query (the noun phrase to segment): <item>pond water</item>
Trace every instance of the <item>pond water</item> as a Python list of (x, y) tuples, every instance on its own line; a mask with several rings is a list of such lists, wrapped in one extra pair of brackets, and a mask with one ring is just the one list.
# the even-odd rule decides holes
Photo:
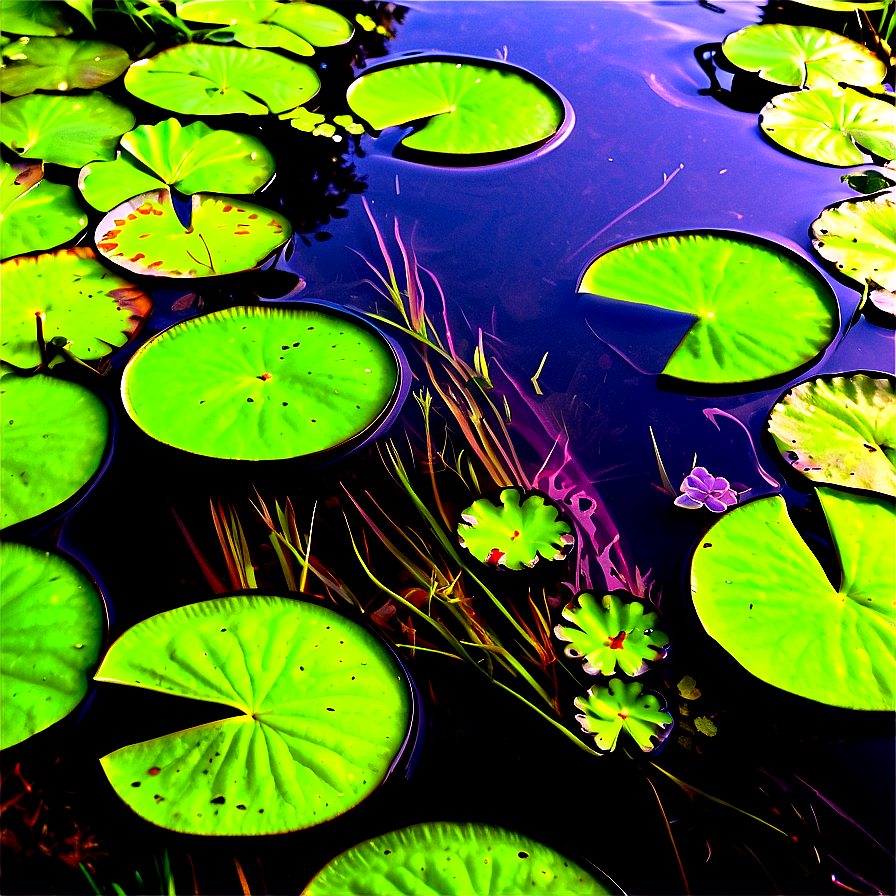
[[(669, 333), (644, 338), (625, 319), (596, 325), (596, 310), (575, 293), (585, 264), (606, 249), (646, 236), (687, 229), (733, 231), (763, 237), (810, 259), (809, 226), (825, 206), (850, 196), (838, 169), (812, 163), (782, 151), (761, 135), (754, 111), (739, 111), (711, 96), (695, 50), (774, 13), (750, 2), (616, 2), (416, 2), (395, 25), (387, 58), (424, 50), (506, 60), (539, 76), (561, 93), (576, 113), (567, 138), (544, 152), (490, 167), (450, 169), (393, 158), (394, 136), (362, 137), (341, 168), (353, 165), (351, 189), (331, 188), (333, 206), (346, 212), (307, 232), (281, 267), (305, 281), (299, 296), (386, 313), (364, 258), (383, 267), (363, 198), (398, 259), (393, 222), (441, 287), (459, 352), (470, 361), (481, 329), (487, 357), (524, 385), (536, 374), (547, 403), (565, 420), (577, 465), (604, 501), (629, 567), (648, 573), (672, 638), (668, 683), (695, 676), (719, 732), (696, 750), (671, 737), (659, 761), (670, 773), (764, 819), (778, 817), (787, 836), (724, 806), (687, 795), (643, 760), (585, 756), (528, 710), (481, 682), (460, 663), (433, 661), (432, 690), (417, 676), (430, 713), (422, 755), (410, 780), (392, 780), (364, 805), (316, 830), (262, 840), (210, 839), (167, 833), (134, 817), (110, 791), (96, 758), (120, 746), (174, 730), (183, 709), (169, 698), (102, 685), (78, 724), (57, 725), (25, 746), (50, 763), (66, 739), (57, 775), (108, 854), (102, 878), (129, 887), (134, 869), (150, 877), (151, 857), (167, 849), (186, 893), (191, 855), (201, 893), (239, 892), (231, 857), (237, 855), (254, 892), (296, 893), (325, 861), (362, 839), (420, 820), (483, 820), (511, 826), (591, 861), (631, 893), (682, 893), (681, 875), (652, 786), (659, 790), (693, 892), (773, 893), (772, 877), (784, 892), (839, 892), (831, 873), (866, 892), (893, 892), (892, 860), (870, 837), (892, 848), (895, 827), (892, 720), (879, 715), (837, 712), (784, 695), (746, 674), (707, 638), (692, 614), (685, 571), (689, 552), (711, 518), (676, 509), (661, 489), (650, 427), (674, 486), (698, 463), (740, 485), (750, 498), (778, 492), (759, 471), (746, 431), (726, 416), (715, 427), (704, 412), (717, 407), (745, 425), (757, 440), (758, 458), (817, 545), (826, 538), (808, 487), (792, 481), (758, 438), (773, 402), (806, 370), (749, 392), (732, 387), (685, 394), (655, 375)], [(230, 501), (249, 520), (250, 479), (271, 497), (291, 496), (300, 517), (347, 485), (356, 495), (384, 482), (374, 448), (321, 472), (215, 473), (204, 478), (120, 425), (111, 468), (86, 501), (70, 514), (60, 542), (94, 569), (115, 607), (114, 637), (140, 618), (211, 595), (171, 513), (172, 505), (212, 562), (221, 567), (207, 497)], [(810, 374), (893, 370), (893, 332), (859, 317), (851, 326), (860, 295), (828, 275), (845, 323)], [(276, 145), (278, 174), (267, 191), (290, 217), (302, 215), (303, 190), (318, 190), (303, 175), (310, 136)], [(273, 291), (274, 275), (196, 288), (208, 307), (253, 299), (247, 288)], [(8, 864), (6, 892), (88, 892), (43, 870), (38, 879)], [(159, 290), (150, 332), (193, 313), (170, 307), (185, 290)], [(338, 564), (351, 568), (355, 558), (333, 524), (322, 531)], [(412, 399), (403, 414), (414, 433), (423, 425)], [(313, 150), (324, 158), (328, 141), (320, 137)], [(264, 138), (270, 126), (243, 122)], [(430, 309), (440, 300), (427, 280)], [(347, 65), (334, 50), (326, 64)], [(510, 390), (511, 408), (526, 409)]]

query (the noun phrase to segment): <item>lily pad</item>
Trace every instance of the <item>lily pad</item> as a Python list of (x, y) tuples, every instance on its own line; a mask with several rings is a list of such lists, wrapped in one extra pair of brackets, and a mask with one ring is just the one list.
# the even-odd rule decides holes
[(77, 202), (75, 191), (70, 187), (43, 179), (42, 166), (28, 163), (9, 164), (3, 161), (0, 165), (0, 217), (2, 232), (0, 243), (0, 257), (5, 258), (37, 250), (53, 248), (73, 238), (86, 227), (88, 220), (86, 214)]
[(644, 604), (626, 592), (616, 591), (597, 597), (589, 592), (581, 592), (562, 612), (563, 618), (574, 624), (577, 628), (556, 624), (554, 633), (558, 640), (572, 642), (564, 649), (567, 657), (583, 660), (584, 671), (590, 675), (612, 675), (617, 669), (629, 676), (638, 676), (649, 669), (648, 663), (665, 657), (670, 640), (666, 633), (656, 629), (659, 619), (657, 612), (645, 612)]
[(583, 711), (575, 716), (585, 732), (594, 736), (597, 748), (606, 752), (613, 751), (616, 747), (618, 738), (623, 729), (629, 733), (643, 752), (653, 752), (659, 749), (672, 730), (673, 718), (666, 710), (665, 702), (658, 696), (650, 692), (644, 693), (640, 682), (626, 682), (613, 678), (606, 684), (596, 684), (587, 691), (586, 697), (577, 697), (574, 702), (576, 707)]
[(0, 375), (3, 413), (2, 428), (2, 520), (0, 524), (4, 527), (36, 517), (72, 498), (94, 478), (102, 465), (110, 435), (110, 415), (103, 400), (88, 389), (75, 383), (44, 375), (24, 377), (5, 370)]
[(79, 176), (79, 186), (86, 201), (104, 212), (137, 195), (168, 185), (188, 194), (206, 191), (229, 194), (247, 194), (255, 192), (273, 177), (275, 165), (273, 156), (257, 138), (228, 130), (215, 130), (200, 122), (184, 126), (173, 117), (154, 125), (139, 126), (121, 139), (122, 154), (114, 161), (95, 163), (83, 168)]
[(402, 140), (403, 147), (424, 152), (459, 155), (493, 153), (540, 145), (558, 131), (564, 119), (563, 102), (551, 87), (520, 69), (503, 64), (460, 57), (439, 57), (434, 59), (386, 65), (363, 74), (350, 85), (346, 97), (354, 115), (366, 120), (374, 130), (426, 120), (424, 125)]
[(240, 595), (189, 605), (151, 617), (130, 628), (110, 648), (95, 678), (234, 708), (234, 716), (118, 749), (100, 760), (113, 789), (139, 816), (164, 828), (188, 834), (227, 835), (275, 834), (303, 829), (337, 817), (369, 796), (387, 777), (409, 738), (413, 707), (407, 675), (385, 645), (364, 628), (324, 606), (283, 597)]
[(836, 87), (841, 82), (859, 86), (873, 86), (881, 83), (886, 76), (887, 65), (870, 50), (857, 42), (831, 31), (811, 26), (776, 23), (753, 25), (728, 35), (722, 45), (725, 56), (735, 65), (744, 70), (757, 73), (766, 80), (785, 85), (813, 88), (824, 87)]
[(813, 247), (818, 255), (835, 265), (841, 273), (863, 286), (870, 281), (890, 292), (896, 291), (896, 230), (893, 225), (896, 218), (896, 193), (890, 190), (871, 197), (847, 200), (827, 207), (812, 224)]
[(155, 439), (185, 451), (213, 457), (246, 460), (269, 460), (311, 456), (353, 441), (368, 433), (388, 415), (398, 395), (399, 368), (396, 356), (387, 341), (373, 329), (324, 308), (236, 307), (182, 322), (153, 338), (138, 350), (125, 369), (122, 384), (124, 406), (138, 426)]
[(215, 276), (253, 269), (289, 238), (293, 230), (287, 218), (267, 209), (229, 197), (195, 193), (192, 198), (190, 226), (185, 228), (178, 218), (168, 189), (159, 189), (135, 197), (111, 210), (99, 223), (95, 234), (97, 247), (106, 258), (129, 271), (156, 276), (187, 278)]
[(896, 702), (896, 673), (893, 596), (896, 585), (894, 570), (894, 509), (889, 499), (819, 487), (817, 491), (840, 563), (841, 581), (835, 585), (829, 581), (821, 565), (792, 524), (781, 496), (764, 497), (728, 511), (703, 537), (691, 560), (691, 591), (699, 619), (710, 636), (754, 676), (778, 688), (824, 704), (851, 709), (892, 711)]
[(840, 376), (820, 378), (799, 384), (773, 407), (768, 423), (769, 429), (783, 457), (798, 471), (812, 481), (874, 491), (896, 497), (896, 471), (893, 466), (896, 449), (896, 397), (892, 383), (886, 379), (874, 379), (861, 373), (849, 377)]
[(90, 681), (89, 674), (98, 661), (104, 633), (106, 616), (102, 596), (92, 579), (57, 553), (5, 540), (0, 547), (2, 562), (2, 585), (0, 593), (3, 621), (0, 637), (0, 667), (4, 683), (2, 707), (2, 747), (6, 748), (23, 741), (67, 716), (87, 694)]
[(4, 32), (24, 35), (47, 36), (69, 35), (73, 29), (66, 16), (63, 3), (49, 3), (44, 0), (4, 0), (3, 5), (2, 27)]
[(800, 156), (829, 165), (844, 167), (866, 163), (868, 159), (859, 147), (891, 161), (896, 153), (896, 140), (892, 123), (893, 106), (882, 100), (868, 97), (851, 88), (821, 88), (782, 94), (772, 99), (760, 112), (760, 126), (770, 139)]
[(34, 94), (13, 99), (3, 104), (3, 115), (0, 124), (0, 141), (21, 156), (71, 167), (80, 167), (93, 160), (112, 160), (115, 156), (115, 148), (121, 135), (133, 127), (136, 120), (130, 110), (101, 93), (95, 92), (84, 95), (76, 96)]
[(542, 844), (518, 833), (492, 825), (449, 822), (429, 822), (392, 831), (354, 846), (331, 861), (315, 875), (302, 892), (304, 896), (391, 896), (398, 894), (421, 896), (437, 893), (446, 896), (515, 896), (524, 893), (553, 894), (610, 894), (621, 892), (604, 884), (565, 856)]
[(89, 248), (77, 247), (36, 256), (19, 257), (1, 263), (4, 295), (2, 310), (2, 360), (19, 368), (36, 368), (41, 362), (35, 319), (36, 314), (44, 313), (43, 331), (46, 342), (57, 337), (66, 338), (68, 351), (85, 362), (99, 362), (136, 335), (153, 308), (151, 299), (132, 283), (111, 273)]
[(321, 84), (315, 72), (307, 65), (266, 50), (253, 50), (236, 47), (191, 43), (175, 46), (147, 59), (142, 59), (131, 65), (124, 79), (125, 87), (138, 98), (172, 111), (195, 115), (216, 115), (241, 113), (263, 116), (269, 112), (279, 113), (305, 103), (317, 93)]
[(6, 50), (2, 78), (3, 93), (16, 97), (31, 93), (36, 90), (67, 91), (77, 88), (90, 89), (109, 83), (123, 73), (131, 61), (126, 51), (112, 44), (99, 41), (81, 41), (58, 38), (21, 38), (17, 46)]
[[(592, 261), (583, 274), (577, 291), (693, 316), (694, 323), (672, 353), (662, 373), (694, 383), (743, 383), (783, 374), (813, 359), (826, 348), (839, 329), (839, 312), (835, 296), (823, 279), (787, 250), (744, 237), (724, 233), (702, 232), (649, 237), (610, 250)], [(600, 317), (591, 320), (600, 334)]]
[(462, 512), (457, 534), (460, 544), (481, 562), (508, 569), (517, 570), (534, 566), (539, 559), (562, 560), (567, 556), (575, 541), (571, 526), (561, 518), (561, 511), (555, 503), (538, 492), (528, 492), (515, 488), (506, 488), (499, 493), (497, 504), (488, 497), (480, 498)]

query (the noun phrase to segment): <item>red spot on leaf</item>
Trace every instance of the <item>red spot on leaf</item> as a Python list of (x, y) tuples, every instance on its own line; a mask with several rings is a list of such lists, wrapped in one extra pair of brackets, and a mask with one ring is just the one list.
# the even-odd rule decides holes
[(119, 227), (124, 225), (126, 223), (126, 219), (114, 219), (114, 224)]
[(511, 540), (514, 540), (520, 536), (520, 534), (519, 530), (514, 530), (513, 534), (511, 536)]
[(132, 213), (127, 216), (127, 220), (131, 221), (136, 220), (136, 215)]
[(162, 260), (158, 260), (148, 264), (147, 267), (150, 268), (155, 268), (160, 267), (162, 266), (164, 262)]
[(624, 720), (628, 718), (628, 714), (627, 710), (624, 709), (616, 715)]
[(145, 255), (141, 253), (137, 253), (132, 258), (131, 256), (130, 261), (135, 263), (142, 259), (146, 257)]
[(120, 229), (114, 229), (109, 231), (104, 235), (104, 239), (113, 239), (121, 233)]
[(249, 216), (249, 220), (254, 220), (258, 218), (258, 215), (256, 214), (252, 214), (250, 215)]
[(250, 231), (234, 231), (234, 235), (250, 235)]
[(489, 552), (485, 562), (492, 565), (497, 565), (504, 556), (506, 552), (501, 551), (495, 547)]
[(233, 208), (233, 206), (229, 205), (225, 205), (222, 210), (224, 212), (230, 212)]
[(156, 216), (161, 216), (165, 213), (162, 212), (164, 211), (152, 209), (152, 214)]
[(152, 776), (158, 775), (160, 773), (161, 769), (158, 767), (153, 767), (148, 770), (148, 774)]
[(143, 215), (145, 216), (150, 214), (153, 210), (152, 205), (147, 202), (142, 205), (136, 209), (137, 214)]
[(609, 640), (606, 644), (608, 646), (612, 649), (622, 649), (626, 635), (626, 631), (620, 631), (619, 634)]
[(105, 251), (109, 251), (113, 250), (117, 248), (118, 244), (114, 242), (105, 242), (101, 243), (98, 243), (97, 246), (100, 250)]

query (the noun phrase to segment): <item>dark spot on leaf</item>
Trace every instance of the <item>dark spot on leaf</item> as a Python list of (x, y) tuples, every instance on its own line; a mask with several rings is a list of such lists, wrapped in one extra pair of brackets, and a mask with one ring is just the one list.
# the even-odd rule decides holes
[(225, 797), (223, 796), (219, 796), (212, 800), (211, 801), (212, 804), (221, 805), (225, 804)]
[(132, 787), (137, 787), (141, 786), (141, 782), (137, 781), (139, 782), (132, 782)]

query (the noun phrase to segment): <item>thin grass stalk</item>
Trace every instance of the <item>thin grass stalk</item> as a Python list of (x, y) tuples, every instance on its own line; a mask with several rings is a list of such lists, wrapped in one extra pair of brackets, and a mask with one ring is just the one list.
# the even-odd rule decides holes
[(230, 580), (231, 589), (240, 588), (241, 581), (235, 557), (235, 550), (230, 533), (223, 524), (223, 514), (220, 520), (213, 501), (209, 500), (214, 526), (222, 549)]
[(648, 777), (644, 777), (653, 792), (659, 808), (680, 872), (683, 882), (685, 894), (690, 894), (690, 890), (688, 881), (672, 830), (658, 793), (655, 787)]
[(311, 548), (313, 529), (317, 505), (316, 501), (313, 507), (305, 551), (305, 555), (306, 559), (303, 565), (299, 585), (299, 591), (304, 593), (306, 589), (307, 579), (309, 569), (311, 554), (310, 548)]
[(244, 872), (239, 861), (234, 854), (233, 859), (239, 879), (242, 891), (245, 896), (251, 896), (251, 890)]
[(209, 562), (193, 540), (181, 519), (172, 507), (172, 513), (185, 539), (205, 578), (209, 585), (215, 593), (223, 593), (229, 589), (217, 575)]

